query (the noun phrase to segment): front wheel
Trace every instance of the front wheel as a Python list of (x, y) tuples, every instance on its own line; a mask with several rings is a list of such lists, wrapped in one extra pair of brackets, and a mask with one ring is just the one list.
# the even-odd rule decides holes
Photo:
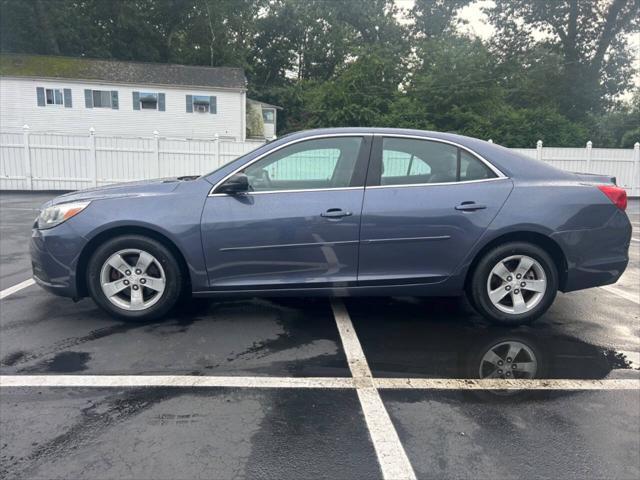
[(558, 275), (556, 266), (546, 251), (535, 245), (523, 242), (512, 242), (497, 247), (488, 252), (479, 262), (473, 274), (469, 293), (473, 304), (482, 315), (489, 319), (502, 324), (520, 324), (530, 322), (542, 315), (553, 304), (558, 288)]
[(170, 310), (178, 299), (181, 291), (182, 281), (181, 270), (174, 256), (165, 246), (153, 239), (137, 235), (130, 235), (112, 238), (96, 249), (89, 262), (87, 273), (88, 285), (91, 296), (98, 305), (111, 314), (130, 320), (146, 320), (160, 317)]

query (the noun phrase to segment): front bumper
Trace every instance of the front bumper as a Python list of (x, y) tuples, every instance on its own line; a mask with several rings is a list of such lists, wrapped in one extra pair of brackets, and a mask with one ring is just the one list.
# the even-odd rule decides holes
[(30, 244), (30, 250), (34, 280), (44, 289), (57, 295), (75, 298), (79, 296), (76, 279), (76, 271), (80, 254), (87, 241), (76, 233), (69, 224), (66, 222), (51, 229), (43, 230), (33, 229)]
[(628, 252), (631, 240), (632, 225), (624, 211), (617, 210), (606, 224), (599, 228), (567, 231), (554, 233), (551, 237), (561, 245), (567, 261), (567, 275), (562, 290), (566, 292), (615, 283), (625, 271), (629, 260)]

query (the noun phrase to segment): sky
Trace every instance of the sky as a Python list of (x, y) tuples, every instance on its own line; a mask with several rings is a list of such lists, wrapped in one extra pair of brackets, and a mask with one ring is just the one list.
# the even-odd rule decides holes
[[(494, 33), (494, 28), (489, 23), (487, 17), (482, 11), (484, 7), (491, 6), (494, 2), (491, 0), (479, 0), (463, 8), (459, 13), (459, 17), (468, 23), (461, 28), (462, 31), (475, 35), (483, 39), (489, 39)], [(630, 44), (634, 52), (636, 75), (634, 81), (636, 88), (640, 88), (640, 34), (636, 34), (630, 37)], [(395, 3), (400, 7), (407, 10), (412, 8), (414, 4), (414, 0), (395, 0)], [(632, 92), (627, 92), (627, 94), (623, 95), (623, 99), (628, 101), (631, 100)]]

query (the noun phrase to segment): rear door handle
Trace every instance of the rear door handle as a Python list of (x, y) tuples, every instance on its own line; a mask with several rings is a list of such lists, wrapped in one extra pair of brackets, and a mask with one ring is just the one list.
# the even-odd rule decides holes
[(455, 207), (456, 210), (463, 211), (474, 211), (484, 209), (488, 208), (486, 207), (488, 206), (469, 201), (465, 202), (463, 202)]
[(341, 210), (343, 209), (335, 208), (331, 208), (333, 209), (329, 209), (321, 214), (321, 216), (327, 218), (332, 219), (336, 219), (352, 215), (352, 212)]

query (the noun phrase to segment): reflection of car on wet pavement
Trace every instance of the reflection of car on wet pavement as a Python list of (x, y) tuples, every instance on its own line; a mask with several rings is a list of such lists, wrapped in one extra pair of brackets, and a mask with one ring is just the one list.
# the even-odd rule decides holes
[[(616, 351), (585, 342), (575, 337), (549, 332), (546, 328), (495, 326), (467, 322), (470, 314), (453, 299), (433, 299), (428, 302), (378, 298), (365, 303), (349, 302), (351, 315), (358, 328), (373, 373), (382, 377), (450, 378), (557, 379), (603, 379), (614, 369), (629, 369), (632, 365), (624, 356)], [(426, 307), (430, 310), (429, 318), (425, 319), (422, 313)], [(402, 311), (402, 318), (394, 318), (397, 311)], [(394, 319), (392, 329), (388, 324), (390, 318)]]
[(616, 282), (627, 266), (631, 226), (625, 213), (626, 193), (605, 176), (568, 173), (490, 143), (458, 135), (388, 129), (328, 129), (291, 134), (266, 145), (207, 175), (149, 181), (86, 190), (61, 196), (45, 204), (33, 230), (31, 246), (34, 276), (40, 285), (60, 295), (77, 298), (89, 295), (105, 310), (128, 319), (152, 318), (166, 314), (186, 288), (199, 296), (242, 295), (411, 295), (422, 296), (467, 294), (477, 310), (492, 320), (513, 324), (536, 319), (550, 307), (558, 290), (567, 292)]

